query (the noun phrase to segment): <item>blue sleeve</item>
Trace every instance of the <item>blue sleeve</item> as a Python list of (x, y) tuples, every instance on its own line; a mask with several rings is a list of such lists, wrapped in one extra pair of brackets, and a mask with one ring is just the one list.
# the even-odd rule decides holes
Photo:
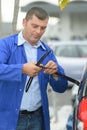
[(17, 65), (14, 64), (12, 65), (0, 64), (0, 80), (5, 81), (21, 81), (22, 75), (22, 64), (15, 64)]
[(11, 54), (10, 49), (11, 45), (10, 44), (10, 48), (8, 42), (10, 43), (9, 39), (8, 41), (5, 39), (0, 39), (0, 80), (3, 81), (20, 81), (22, 76), (22, 64), (15, 64), (10, 62), (12, 61), (8, 62), (8, 61)]
[[(58, 80), (55, 80), (51, 74), (49, 80), (50, 78), (50, 84), (52, 87), (54, 91), (61, 93), (65, 91), (68, 87), (68, 81), (65, 79), (61, 77), (58, 77)], [(52, 53), (51, 57), (56, 64), (57, 64), (59, 73), (64, 74), (65, 74), (64, 72), (64, 68), (63, 70), (62, 66), (60, 66), (57, 60), (56, 59), (56, 58), (53, 53)]]

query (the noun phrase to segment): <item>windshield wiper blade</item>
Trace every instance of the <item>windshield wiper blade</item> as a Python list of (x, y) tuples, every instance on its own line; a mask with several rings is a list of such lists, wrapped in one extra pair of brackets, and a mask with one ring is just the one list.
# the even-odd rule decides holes
[(74, 83), (79, 86), (80, 84), (80, 82), (79, 81), (74, 79), (70, 77), (65, 75), (58, 72), (55, 73), (55, 74), (65, 79), (69, 80), (69, 81)]
[[(40, 65), (42, 61), (46, 58), (51, 51), (52, 50), (50, 50), (46, 52), (40, 59), (36, 64), (38, 67)], [(32, 82), (33, 78), (34, 77), (30, 77), (28, 81), (26, 86), (26, 90), (25, 91), (27, 92)]]
[[(57, 71), (55, 74), (69, 81), (74, 83), (79, 86), (80, 84), (80, 82), (70, 77), (60, 73)], [(46, 69), (56, 70), (56, 68), (50, 68), (43, 66), (38, 65), (40, 66), (38, 67), (41, 67), (43, 70)]]

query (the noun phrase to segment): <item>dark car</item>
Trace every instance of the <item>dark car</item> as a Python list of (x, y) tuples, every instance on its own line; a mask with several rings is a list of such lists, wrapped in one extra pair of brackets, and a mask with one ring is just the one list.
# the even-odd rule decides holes
[(82, 75), (82, 79), (80, 83), (77, 95), (75, 97), (75, 101), (73, 105), (73, 111), (69, 118), (68, 119), (67, 126), (67, 130), (87, 130), (87, 63), (84, 70), (84, 73)]

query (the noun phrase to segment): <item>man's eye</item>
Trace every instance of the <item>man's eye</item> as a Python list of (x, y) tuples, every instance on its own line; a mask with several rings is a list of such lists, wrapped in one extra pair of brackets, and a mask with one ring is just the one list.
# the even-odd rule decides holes
[(44, 30), (47, 28), (45, 27), (40, 28), (43, 30)]
[(35, 25), (33, 25), (33, 28), (37, 28), (37, 26)]

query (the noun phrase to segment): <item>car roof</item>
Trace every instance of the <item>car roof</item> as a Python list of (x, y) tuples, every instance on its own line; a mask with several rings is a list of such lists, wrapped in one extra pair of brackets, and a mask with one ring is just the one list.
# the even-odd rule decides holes
[(52, 40), (54, 41), (48, 42), (48, 43), (54, 46), (58, 46), (67, 45), (87, 45), (87, 41), (56, 41)]

